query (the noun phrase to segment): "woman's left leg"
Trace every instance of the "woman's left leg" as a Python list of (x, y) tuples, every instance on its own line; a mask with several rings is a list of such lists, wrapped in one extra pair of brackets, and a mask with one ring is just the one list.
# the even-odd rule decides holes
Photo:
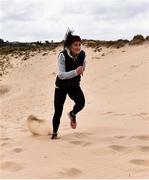
[(78, 87), (74, 87), (68, 90), (68, 94), (71, 99), (75, 102), (75, 104), (72, 111), (71, 111), (74, 116), (80, 111), (84, 108), (85, 104), (85, 98), (83, 92), (84, 91), (82, 91), (80, 86), (76, 86)]

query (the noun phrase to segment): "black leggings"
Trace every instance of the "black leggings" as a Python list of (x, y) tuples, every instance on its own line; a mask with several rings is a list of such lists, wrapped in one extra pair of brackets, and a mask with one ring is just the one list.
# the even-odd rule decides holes
[(55, 88), (54, 101), (54, 106), (55, 110), (53, 118), (53, 133), (57, 133), (59, 127), (61, 115), (62, 115), (63, 107), (67, 94), (68, 94), (71, 99), (75, 102), (75, 104), (72, 111), (75, 115), (80, 111), (82, 110), (85, 105), (85, 100), (84, 95), (80, 87), (81, 86), (77, 86), (77, 87), (70, 88), (66, 90), (65, 89)]

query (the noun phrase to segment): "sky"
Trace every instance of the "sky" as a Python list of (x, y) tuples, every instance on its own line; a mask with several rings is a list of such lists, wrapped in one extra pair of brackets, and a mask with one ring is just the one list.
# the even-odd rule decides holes
[(10, 41), (19, 41), (23, 42), (40, 41), (44, 41), (49, 40), (60, 41), (64, 39), (65, 34), (68, 28), (73, 29), (75, 35), (79, 35), (83, 39), (109, 40), (126, 39), (132, 39), (134, 35), (141, 34), (145, 36), (149, 35), (149, 0), (0, 0), (0, 38)]

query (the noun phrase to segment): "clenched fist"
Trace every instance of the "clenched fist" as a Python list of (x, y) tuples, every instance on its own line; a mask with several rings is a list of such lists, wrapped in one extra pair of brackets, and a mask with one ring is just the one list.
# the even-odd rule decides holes
[(83, 75), (84, 67), (82, 66), (80, 66), (76, 68), (76, 71), (79, 76), (79, 74)]

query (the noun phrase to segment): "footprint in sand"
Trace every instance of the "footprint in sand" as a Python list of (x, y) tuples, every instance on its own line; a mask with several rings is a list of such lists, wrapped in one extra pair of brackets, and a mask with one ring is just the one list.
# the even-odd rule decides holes
[(149, 113), (142, 112), (138, 114), (135, 115), (140, 117), (144, 120), (149, 120)]
[(141, 145), (137, 147), (140, 151), (145, 152), (149, 152), (149, 146), (141, 146)]
[(120, 135), (119, 136), (115, 136), (115, 138), (122, 139), (126, 138), (126, 136)]
[(7, 142), (3, 142), (5, 143), (0, 144), (1, 147), (6, 146), (11, 144)]
[(139, 65), (131, 65), (130, 68), (133, 69), (140, 67)]
[(102, 113), (105, 114), (112, 114), (116, 112), (107, 111), (109, 112)]
[(149, 115), (149, 113), (141, 112), (140, 115)]
[(3, 170), (13, 172), (21, 170), (23, 167), (20, 165), (14, 162), (10, 161), (4, 161), (6, 162), (1, 162), (0, 165), (0, 169)]
[(78, 140), (83, 139), (85, 138), (85, 139), (91, 136), (92, 135), (94, 134), (86, 132), (81, 133), (83, 132), (79, 132), (71, 134), (68, 136), (67, 134), (67, 139), (75, 139), (77, 140), (80, 139)]
[(136, 139), (141, 140), (148, 141), (149, 139), (149, 135), (140, 135), (136, 136), (132, 136), (130, 137)]
[(77, 145), (86, 146), (88, 146), (92, 144), (93, 143), (82, 140), (85, 138), (85, 139), (89, 137), (88, 136), (92, 135), (92, 133), (83, 133), (79, 132), (81, 133), (77, 132), (79, 133), (75, 133), (71, 136), (71, 140), (72, 138), (77, 140), (69, 141), (69, 143)]
[[(123, 152), (130, 152), (131, 150), (131, 148), (129, 147), (117, 145), (112, 145), (108, 147), (116, 151)], [(149, 152), (149, 146), (145, 146), (139, 145), (141, 146), (136, 146), (136, 148), (135, 149), (140, 151), (143, 152)]]
[(113, 150), (120, 152), (127, 152), (131, 149), (129, 147), (117, 145), (109, 145), (111, 146), (107, 146)]
[(108, 112), (102, 113), (103, 114), (107, 115), (107, 114), (115, 116), (124, 116), (128, 114), (124, 113), (118, 113), (110, 111), (106, 111)]
[(4, 137), (2, 138), (0, 138), (0, 139), (2, 143), (0, 145), (1, 147), (6, 146), (12, 144), (8, 141), (13, 139), (5, 137)]
[(71, 177), (76, 176), (82, 173), (82, 171), (76, 168), (67, 168), (69, 169), (65, 169), (64, 172), (59, 172), (60, 174), (67, 177)]
[(113, 114), (113, 116), (126, 116), (128, 114), (124, 113), (117, 113)]
[(70, 143), (77, 145), (86, 146), (84, 147), (91, 145), (91, 143), (89, 142), (77, 141), (70, 141)]
[(92, 135), (92, 133), (88, 133), (82, 132), (84, 133), (79, 132), (81, 133), (77, 132), (79, 133), (74, 133), (73, 135), (78, 138), (84, 138), (88, 136)]
[(134, 160), (130, 160), (129, 163), (137, 165), (149, 167), (149, 160), (141, 159), (132, 159)]
[(123, 77), (126, 77), (127, 75), (128, 74), (123, 74)]
[(18, 153), (22, 152), (24, 150), (21, 148), (15, 148), (11, 151)]
[(2, 141), (6, 141), (11, 140), (11, 138), (3, 137), (5, 138), (0, 138)]
[(10, 87), (7, 85), (1, 85), (0, 88), (0, 96), (1, 96), (9, 92), (10, 91)]

